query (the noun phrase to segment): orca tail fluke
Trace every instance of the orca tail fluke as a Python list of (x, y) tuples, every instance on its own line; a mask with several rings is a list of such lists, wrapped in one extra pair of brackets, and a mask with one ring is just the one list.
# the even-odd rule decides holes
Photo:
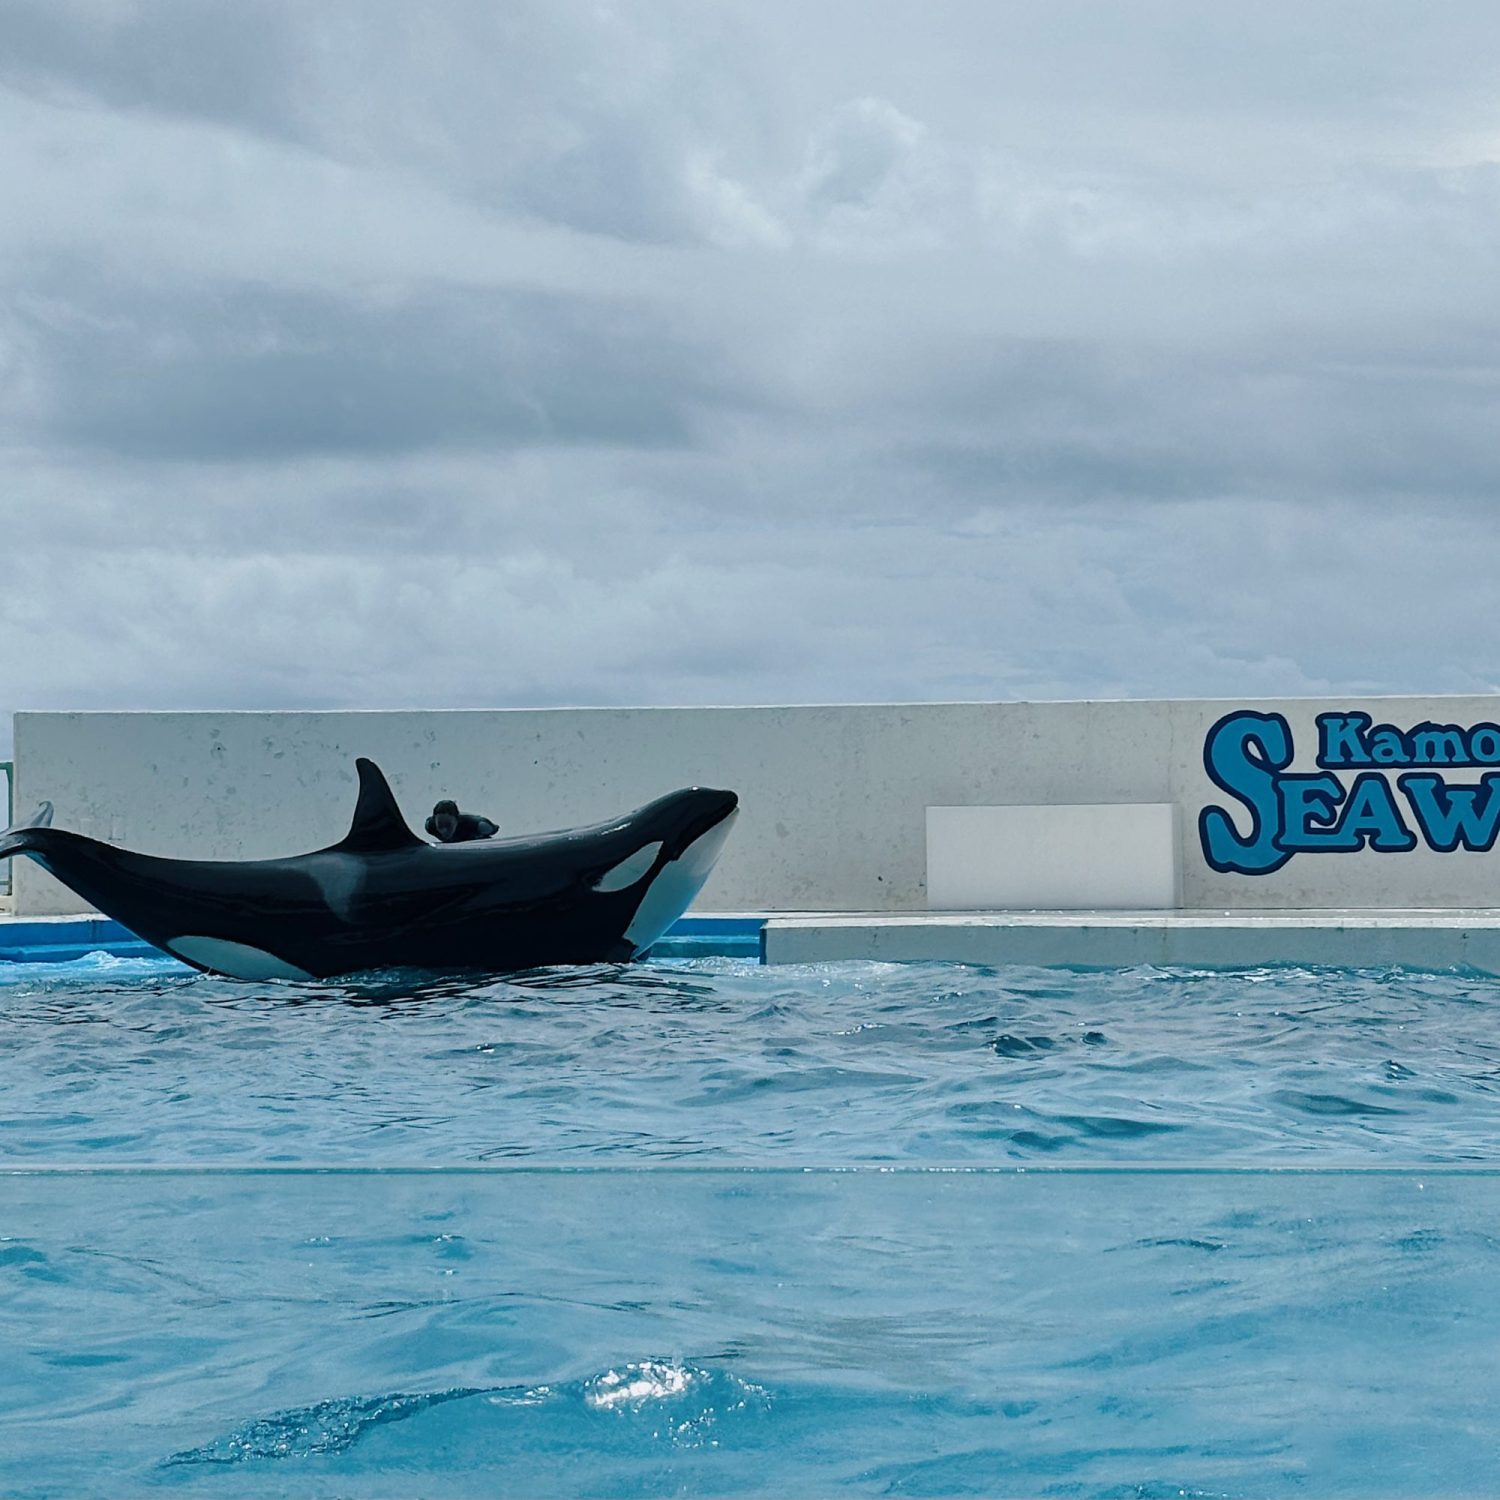
[(28, 852), (34, 847), (35, 841), (28, 836), (50, 827), (53, 815), (53, 804), (44, 800), (29, 818), (20, 820), (0, 833), (0, 860)]

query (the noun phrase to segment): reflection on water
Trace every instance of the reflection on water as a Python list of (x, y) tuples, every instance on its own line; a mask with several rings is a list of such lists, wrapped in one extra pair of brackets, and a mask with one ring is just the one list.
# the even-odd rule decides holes
[(576, 1000), (592, 1005), (632, 1005), (653, 998), (670, 1000), (675, 1006), (714, 999), (713, 986), (695, 983), (687, 975), (647, 964), (602, 964), (561, 966), (514, 971), (501, 976), (477, 975), (471, 971), (440, 972), (403, 969), (369, 971), (322, 981), (228, 982), (236, 992), (220, 997), (221, 1003), (236, 1005), (247, 1003), (290, 1007), (337, 1004), (359, 1007), (407, 1006), (454, 1000), (503, 1002), (540, 994), (566, 1004)]

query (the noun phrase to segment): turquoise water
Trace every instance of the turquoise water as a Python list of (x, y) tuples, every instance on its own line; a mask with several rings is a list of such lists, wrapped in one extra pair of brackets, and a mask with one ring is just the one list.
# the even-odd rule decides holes
[(202, 978), (153, 960), (0, 970), (0, 1493), (13, 1494), (353, 1495), (942, 1494), (1091, 1495), (1491, 1494), (1500, 1483), (1500, 1176), (1494, 1175), (1500, 984), (1475, 975), (1286, 970), (1231, 974), (1143, 970), (1099, 973), (862, 965), (777, 970), (717, 960), (467, 981), (381, 976), (339, 986), (244, 985)]
[(292, 1161), (367, 1164), (505, 1161), (832, 1163), (867, 1161), (1490, 1161), (1500, 1128), (1500, 981), (1472, 975), (1293, 969), (1224, 973), (1145, 969), (1097, 972), (860, 964), (775, 968), (727, 959), (543, 972), (490, 981), (379, 975), (340, 985), (251, 984), (203, 977), (167, 961), (102, 959), (64, 966), (0, 965), (0, 1156), (60, 1162)]

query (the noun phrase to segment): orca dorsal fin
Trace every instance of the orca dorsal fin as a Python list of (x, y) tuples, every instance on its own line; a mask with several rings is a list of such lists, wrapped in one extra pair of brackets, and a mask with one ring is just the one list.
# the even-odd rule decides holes
[(405, 822), (384, 774), (372, 760), (361, 757), (355, 760), (360, 782), (358, 798), (350, 830), (344, 839), (331, 847), (331, 851), (354, 853), (380, 853), (427, 846), (411, 830)]

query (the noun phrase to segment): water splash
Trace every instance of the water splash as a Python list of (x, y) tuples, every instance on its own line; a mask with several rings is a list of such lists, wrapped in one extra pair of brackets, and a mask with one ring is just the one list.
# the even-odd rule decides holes
[(681, 1395), (687, 1391), (696, 1373), (687, 1368), (659, 1361), (645, 1361), (640, 1363), (626, 1366), (620, 1371), (610, 1370), (585, 1383), (583, 1394), (585, 1404), (595, 1410), (608, 1410), (623, 1407), (639, 1408), (650, 1401)]
[(430, 1392), (400, 1392), (361, 1397), (341, 1397), (256, 1418), (206, 1444), (170, 1455), (163, 1466), (220, 1465), (336, 1454), (347, 1451), (372, 1429), (403, 1421), (438, 1405), (478, 1399), (491, 1408), (548, 1408), (600, 1418), (649, 1418), (648, 1438), (675, 1446), (697, 1446), (717, 1440), (710, 1436), (724, 1416), (767, 1409), (771, 1401), (765, 1389), (727, 1372), (659, 1359), (648, 1359), (621, 1365), (585, 1379), (551, 1385), (465, 1386)]
[(227, 1465), (256, 1460), (301, 1457), (345, 1451), (372, 1427), (401, 1421), (438, 1404), (492, 1393), (485, 1388), (460, 1387), (431, 1393), (396, 1393), (378, 1396), (337, 1398), (302, 1408), (294, 1408), (252, 1420), (227, 1435), (202, 1446), (177, 1453), (165, 1460), (167, 1465), (204, 1464)]

